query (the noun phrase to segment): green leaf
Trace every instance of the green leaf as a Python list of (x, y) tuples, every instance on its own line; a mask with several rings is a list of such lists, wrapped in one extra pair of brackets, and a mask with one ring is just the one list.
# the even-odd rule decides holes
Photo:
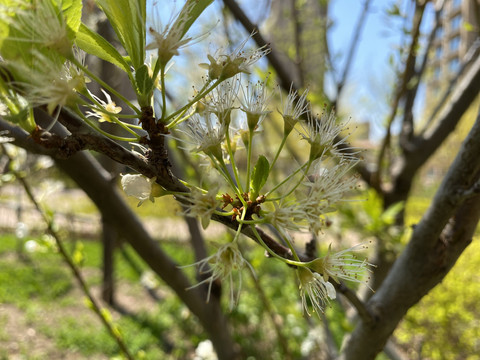
[(136, 69), (143, 65), (145, 57), (145, 36), (146, 0), (97, 0), (97, 3), (105, 13), (119, 40), (131, 59), (133, 67)]
[[(176, 28), (178, 21), (183, 21), (183, 19), (188, 19), (183, 23), (182, 38), (201, 14), (214, 0), (188, 0), (182, 9), (175, 23), (171, 28)], [(188, 12), (187, 16), (182, 15), (186, 12)]]
[(109, 62), (115, 65), (129, 74), (129, 67), (119, 52), (110, 43), (97, 33), (91, 30), (82, 23), (77, 34), (76, 42), (77, 46), (89, 54), (90, 54)]
[(381, 219), (385, 225), (391, 225), (395, 223), (395, 219), (398, 214), (404, 209), (404, 203), (405, 202), (402, 201), (395, 203), (390, 206), (382, 213), (381, 218)]
[(82, 0), (65, 0), (61, 1), (59, 0), (55, 0), (62, 5), (62, 10), (65, 21), (70, 31), (70, 35), (72, 35), (72, 40), (79, 29), (81, 24), (82, 6)]
[(252, 200), (255, 200), (259, 193), (262, 188), (265, 184), (269, 175), (270, 166), (268, 161), (262, 154), (258, 159), (253, 171), (250, 187), (252, 192)]
[(33, 109), (30, 107), (25, 107), (14, 113), (10, 113), (2, 117), (10, 122), (19, 126), (25, 130), (29, 133), (33, 131), (35, 127), (35, 123), (33, 115)]
[(148, 96), (153, 89), (154, 85), (154, 83), (150, 76), (148, 70), (148, 68), (145, 64), (140, 67), (139, 67), (135, 73), (135, 78), (137, 85), (138, 90), (140, 94)]

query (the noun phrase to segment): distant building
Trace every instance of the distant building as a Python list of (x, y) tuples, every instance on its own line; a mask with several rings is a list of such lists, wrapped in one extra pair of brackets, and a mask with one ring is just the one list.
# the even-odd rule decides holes
[[(480, 35), (480, 0), (446, 0), (441, 15), (441, 20), (433, 46), (432, 61), (429, 65), (433, 72), (426, 82), (427, 97), (426, 102), (426, 112), (428, 113), (436, 107), (444, 105), (438, 103), (440, 99), (450, 82), (459, 72), (468, 52)], [(422, 189), (420, 193), (430, 186), (437, 186), (448, 170), (463, 140), (476, 117), (464, 119), (457, 125), (456, 129), (449, 137), (446, 143), (428, 162), (421, 171), (421, 181), (418, 186)]]
[(444, 88), (445, 84), (460, 70), (463, 58), (473, 43), (479, 37), (480, 23), (480, 0), (445, 0), (444, 8), (442, 12), (440, 25), (436, 33), (436, 37), (433, 48), (434, 54), (431, 66), (433, 73), (427, 84), (427, 91), (431, 96), (436, 97), (440, 89)]

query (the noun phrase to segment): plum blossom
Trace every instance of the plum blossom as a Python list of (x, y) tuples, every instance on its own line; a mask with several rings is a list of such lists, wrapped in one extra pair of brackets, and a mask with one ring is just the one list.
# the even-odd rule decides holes
[(336, 299), (336, 292), (334, 286), (329, 282), (324, 280), (324, 279), (320, 274), (313, 272), (307, 268), (299, 267), (296, 271), (300, 281), (299, 289), (304, 311), (309, 315), (311, 315), (308, 309), (307, 300), (307, 295), (311, 302), (314, 310), (318, 314), (323, 313), (325, 306), (329, 304), (329, 299)]
[[(213, 282), (217, 281), (217, 280), (229, 282), (229, 304), (231, 310), (238, 302), (239, 295), (242, 285), (242, 277), (241, 270), (246, 267), (255, 275), (254, 269), (244, 257), (238, 248), (236, 242), (230, 242), (219, 247), (216, 253), (191, 265), (184, 266), (184, 267), (193, 266), (197, 266), (200, 274), (210, 274), (210, 276), (204, 280), (193, 286), (191, 288), (197, 287), (208, 282), (208, 289), (207, 302), (209, 301)], [(237, 291), (235, 294), (235, 288), (233, 276), (233, 271), (238, 272), (238, 280)]]

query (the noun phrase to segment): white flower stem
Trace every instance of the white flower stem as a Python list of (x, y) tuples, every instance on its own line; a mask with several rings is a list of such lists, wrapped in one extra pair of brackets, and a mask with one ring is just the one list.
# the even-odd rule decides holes
[(209, 87), (208, 86), (211, 82), (207, 82), (197, 95), (189, 102), (181, 108), (168, 116), (164, 119), (164, 122), (166, 122), (172, 118), (176, 116), (192, 106), (194, 104), (204, 97), (221, 83), (222, 80), (218, 79)]
[(250, 220), (239, 220), (237, 219), (238, 222), (243, 224), (254, 225), (262, 224), (268, 222), (264, 219)]
[(270, 169), (272, 169), (278, 158), (286, 142), (288, 135), (286, 136), (284, 136), (280, 145), (275, 156), (273, 161), (272, 162), (270, 166)]
[[(152, 80), (156, 79), (156, 77), (157, 77), (161, 67), (160, 61), (157, 56), (157, 59), (155, 63), (155, 66), (152, 73)], [(164, 68), (166, 64), (165, 63), (162, 67)], [(162, 90), (163, 92), (163, 87)]]
[(241, 233), (241, 230), (243, 225), (241, 221), (244, 221), (244, 219), (246, 215), (247, 208), (248, 207), (244, 206), (240, 221), (234, 238), (232, 242), (237, 242), (238, 239)]
[(227, 152), (229, 156), (230, 162), (231, 163), (234, 174), (235, 180), (238, 185), (240, 193), (243, 193), (243, 191), (239, 176), (234, 157), (231, 147), (229, 131), (227, 127), (226, 132), (226, 136)]
[[(228, 212), (215, 210), (214, 213), (217, 215), (221, 216), (230, 217), (234, 215), (235, 214), (234, 211), (230, 211)], [(244, 221), (240, 221), (238, 222), (245, 223), (245, 221)]]
[(278, 184), (267, 193), (265, 194), (266, 200), (267, 201), (278, 201), (292, 193), (298, 186), (301, 183), (302, 179), (300, 181), (288, 194), (281, 197), (275, 198), (268, 198), (268, 196), (296, 175), (306, 167), (307, 167), (305, 173), (307, 172), (309, 168), (311, 163), (309, 162), (310, 163), (306, 163), (300, 167), (281, 182)]
[[(109, 85), (98, 77), (86, 67), (82, 65), (80, 61), (73, 57), (70, 61), (79, 68), (86, 73), (86, 74), (111, 93), (113, 94), (123, 101), (133, 110), (138, 114), (141, 114), (141, 110), (139, 109), (133, 104), (125, 97), (114, 89)], [(131, 74), (129, 73), (128, 75), (133, 85), (135, 83), (133, 79), (131, 78)]]
[(300, 261), (300, 260), (296, 251), (288, 237), (286, 236), (285, 235), (281, 228), (279, 228), (276, 226), (274, 226), (278, 232), (282, 235), (283, 240), (285, 240), (285, 241), (292, 252), (293, 256), (296, 261)]
[(193, 111), (187, 115), (184, 116), (184, 115), (188, 110), (188, 108), (184, 108), (186, 109), (181, 113), (172, 121), (165, 126), (168, 128), (172, 128), (183, 122), (187, 120), (195, 114), (195, 111)]
[(222, 158), (218, 159), (213, 156), (214, 155), (209, 155), (209, 156), (213, 163), (215, 167), (216, 167), (227, 182), (235, 192), (238, 197), (243, 204), (245, 205), (243, 197), (238, 187), (239, 186), (236, 186), (234, 181), (231, 177), (229, 173), (225, 163)]
[[(164, 122), (164, 120), (166, 116), (166, 106), (167, 106), (166, 102), (166, 98), (165, 79), (165, 65), (161, 63), (160, 68), (160, 76), (161, 84), (162, 104), (162, 109), (161, 122), (165, 124), (166, 120)], [(157, 61), (156, 68), (157, 66), (159, 61), (157, 59)]]
[(246, 193), (248, 193), (250, 189), (250, 185), (251, 167), (252, 147), (253, 137), (254, 133), (254, 129), (250, 128), (252, 129), (249, 129), (249, 139), (247, 151), (247, 168), (246, 187)]
[(96, 131), (105, 136), (111, 139), (120, 141), (133, 142), (137, 142), (139, 138), (138, 136), (134, 138), (130, 138), (117, 136), (106, 132), (101, 129), (93, 122), (85, 116), (84, 116), (82, 112), (77, 108), (76, 113), (91, 127)]

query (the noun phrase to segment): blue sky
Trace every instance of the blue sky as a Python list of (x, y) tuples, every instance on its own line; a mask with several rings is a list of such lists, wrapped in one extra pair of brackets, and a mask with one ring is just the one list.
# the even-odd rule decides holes
[[(398, 24), (387, 23), (386, 11), (394, 1), (386, 1), (378, 0), (371, 3), (367, 20), (359, 39), (359, 43), (347, 84), (340, 102), (340, 111), (345, 115), (349, 114), (354, 122), (369, 121), (371, 125), (371, 135), (374, 140), (380, 137), (383, 131), (382, 124), (388, 111), (388, 102), (387, 97), (391, 90), (394, 79), (394, 74), (388, 58), (395, 53), (395, 47), (400, 41), (398, 34), (393, 28), (398, 28)], [(334, 54), (340, 54), (337, 65), (343, 71), (345, 58), (347, 52), (363, 7), (363, 1), (345, 0), (337, 0), (330, 3), (330, 15), (333, 21), (334, 25), (329, 34), (329, 43)], [(327, 80), (327, 92), (329, 87)]]

